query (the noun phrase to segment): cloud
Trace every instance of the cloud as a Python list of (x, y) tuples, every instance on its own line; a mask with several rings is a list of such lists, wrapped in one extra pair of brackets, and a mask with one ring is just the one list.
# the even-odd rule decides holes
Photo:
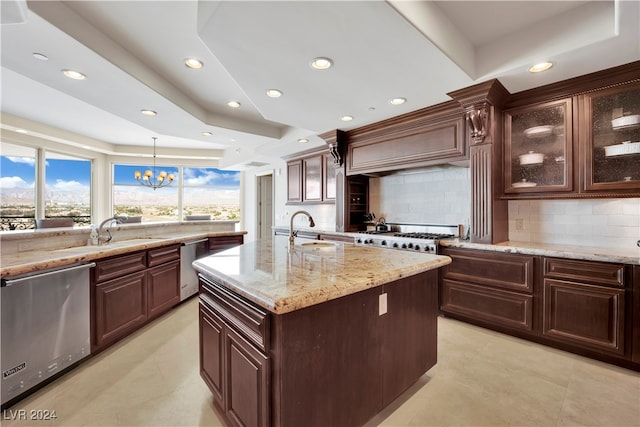
[(17, 157), (5, 156), (5, 158), (14, 163), (26, 164), (30, 166), (35, 166), (35, 158), (31, 157)]
[(78, 192), (85, 191), (89, 191), (89, 187), (80, 183), (80, 182), (72, 180), (73, 181), (66, 181), (59, 179), (53, 185), (49, 185), (52, 190), (65, 191), (74, 191)]
[(221, 172), (203, 169), (199, 169), (185, 168), (184, 173), (184, 185), (191, 186), (216, 185), (239, 185), (240, 179), (240, 172)]
[(0, 189), (10, 189), (23, 188), (27, 189), (30, 188), (34, 188), (34, 183), (29, 184), (20, 177), (16, 176), (10, 177), (0, 177)]

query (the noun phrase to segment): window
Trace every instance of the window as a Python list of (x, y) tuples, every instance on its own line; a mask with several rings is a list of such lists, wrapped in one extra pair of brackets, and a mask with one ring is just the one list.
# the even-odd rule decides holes
[[(143, 221), (176, 221), (187, 218), (187, 216), (209, 217), (215, 220), (240, 220), (240, 171), (225, 171), (214, 168), (204, 168), (182, 167), (178, 168), (162, 167), (157, 167), (157, 172), (164, 171), (168, 173), (173, 173), (176, 177), (175, 181), (169, 186), (154, 190), (140, 184), (135, 178), (135, 171), (145, 172), (149, 166), (115, 164), (114, 169), (113, 202), (115, 214), (130, 216), (141, 216)], [(180, 201), (180, 191), (183, 195)]]
[(34, 228), (35, 207), (36, 149), (20, 146), (2, 142), (0, 146), (1, 151), (0, 162), (0, 216), (1, 224), (0, 228), (2, 231), (18, 229)]
[(91, 161), (49, 152), (45, 153), (45, 218), (73, 218), (76, 225), (89, 225), (91, 221)]
[(240, 220), (240, 173), (236, 171), (225, 171), (213, 168), (184, 168), (183, 191), (183, 210), (184, 216), (191, 215), (211, 215), (211, 219), (222, 220)]
[(158, 167), (157, 172), (165, 171), (169, 174), (173, 173), (176, 177), (175, 181), (168, 186), (157, 190), (141, 185), (135, 178), (135, 172), (140, 170), (143, 174), (150, 167), (138, 165), (125, 165), (115, 164), (114, 168), (113, 205), (115, 214), (130, 216), (141, 216), (143, 221), (175, 221), (179, 220), (178, 195), (179, 176), (177, 168)]

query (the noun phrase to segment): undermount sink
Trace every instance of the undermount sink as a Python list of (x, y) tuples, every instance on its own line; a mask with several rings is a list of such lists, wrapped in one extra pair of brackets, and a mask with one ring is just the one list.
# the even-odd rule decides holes
[(334, 247), (336, 243), (328, 242), (324, 242), (318, 241), (320, 242), (306, 242), (301, 244), (301, 246), (306, 247), (315, 247), (319, 248), (328, 247)]

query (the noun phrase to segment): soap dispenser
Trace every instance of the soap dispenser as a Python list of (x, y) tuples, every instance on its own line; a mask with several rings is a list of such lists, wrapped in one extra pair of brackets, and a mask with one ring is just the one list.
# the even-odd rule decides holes
[(95, 225), (91, 223), (91, 229), (90, 236), (88, 242), (89, 245), (98, 245), (99, 241), (99, 237), (97, 229)]

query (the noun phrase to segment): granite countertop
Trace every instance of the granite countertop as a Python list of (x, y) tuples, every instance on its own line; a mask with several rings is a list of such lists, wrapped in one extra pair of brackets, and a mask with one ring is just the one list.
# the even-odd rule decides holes
[(149, 249), (211, 237), (221, 236), (244, 235), (245, 231), (236, 232), (228, 231), (218, 232), (189, 232), (185, 233), (177, 232), (149, 237), (139, 237), (110, 243), (106, 245), (94, 246), (79, 246), (49, 250), (35, 250), (16, 253), (2, 256), (2, 265), (0, 269), (0, 277), (3, 278), (41, 271), (46, 269), (55, 268), (82, 262), (88, 262), (107, 257), (125, 254), (134, 251)]
[(444, 247), (454, 247), (511, 253), (534, 255), (583, 260), (620, 263), (627, 264), (640, 265), (640, 248), (624, 249), (620, 249), (600, 247), (580, 246), (545, 243), (540, 243), (509, 241), (496, 244), (490, 244), (472, 243), (467, 241), (454, 239), (455, 240), (444, 240), (440, 241), (440, 245)]
[(196, 270), (215, 279), (228, 288), (273, 313), (282, 314), (388, 283), (404, 277), (439, 268), (452, 262), (449, 257), (436, 255), (358, 246), (351, 243), (333, 243), (306, 241), (310, 245), (304, 246), (299, 242), (289, 249), (287, 236), (275, 236), (270, 239), (257, 240), (198, 260), (192, 263)]

